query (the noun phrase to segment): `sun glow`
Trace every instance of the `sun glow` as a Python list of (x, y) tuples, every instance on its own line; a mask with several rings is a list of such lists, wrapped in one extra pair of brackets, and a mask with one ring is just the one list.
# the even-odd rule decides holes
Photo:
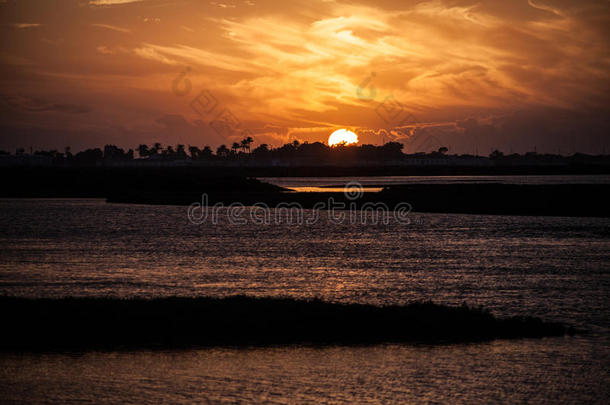
[(328, 140), (328, 145), (330, 146), (345, 145), (354, 144), (358, 143), (358, 138), (357, 134), (351, 131), (344, 129), (340, 129), (333, 132), (330, 136)]

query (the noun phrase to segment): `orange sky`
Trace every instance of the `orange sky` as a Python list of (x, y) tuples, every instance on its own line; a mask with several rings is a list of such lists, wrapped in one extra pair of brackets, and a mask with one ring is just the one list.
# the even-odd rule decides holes
[(126, 148), (153, 142), (207, 145), (229, 144), (248, 132), (257, 144), (265, 142), (276, 146), (291, 141), (325, 141), (336, 128), (355, 130), (363, 142), (376, 144), (398, 139), (409, 152), (448, 146), (451, 152), (488, 154), (492, 148), (520, 152), (531, 150), (568, 153), (574, 150), (593, 153), (609, 152), (610, 1), (545, 0), (479, 1), (456, 0), (351, 2), (333, 1), (274, 1), (118, 0), (0, 1), (2, 40), (0, 50), (2, 107), (0, 148), (12, 150), (16, 147), (79, 149), (113, 143)]

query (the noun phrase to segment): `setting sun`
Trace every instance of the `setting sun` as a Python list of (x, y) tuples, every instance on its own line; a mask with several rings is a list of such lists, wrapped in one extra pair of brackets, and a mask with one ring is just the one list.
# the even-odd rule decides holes
[(355, 144), (358, 143), (358, 138), (357, 134), (351, 131), (344, 129), (340, 129), (333, 132), (330, 136), (328, 140), (328, 145), (330, 146)]

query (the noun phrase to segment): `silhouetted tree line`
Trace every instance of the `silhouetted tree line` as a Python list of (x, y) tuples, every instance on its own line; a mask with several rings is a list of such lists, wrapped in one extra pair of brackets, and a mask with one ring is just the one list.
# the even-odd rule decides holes
[[(253, 137), (247, 137), (239, 142), (235, 142), (229, 147), (224, 144), (214, 150), (209, 146), (200, 147), (192, 145), (186, 146), (182, 144), (164, 146), (158, 142), (151, 145), (141, 144), (135, 149), (140, 159), (161, 160), (175, 160), (216, 161), (245, 159), (259, 161), (271, 161), (275, 159), (313, 162), (332, 161), (378, 161), (399, 160), (406, 157), (426, 159), (441, 159), (449, 157), (449, 149), (444, 146), (435, 151), (410, 154), (403, 154), (403, 144), (396, 142), (389, 142), (383, 145), (345, 145), (329, 146), (321, 142), (301, 143), (295, 140), (280, 147), (273, 148), (266, 144), (261, 144), (255, 148), (251, 147), (254, 142)], [(134, 149), (125, 150), (109, 143), (102, 148), (92, 148), (73, 154), (69, 146), (62, 152), (55, 150), (30, 151), (30, 155), (50, 157), (54, 163), (94, 164), (101, 160), (126, 161), (135, 159)], [(551, 154), (539, 154), (535, 152), (529, 152), (522, 155), (514, 153), (509, 155), (495, 149), (488, 157), (497, 164), (510, 164), (514, 162), (530, 161), (534, 163), (563, 163), (567, 162), (608, 163), (608, 156), (604, 155), (593, 156), (577, 153), (569, 157)], [(22, 147), (16, 150), (15, 156), (27, 155)], [(451, 155), (460, 158), (473, 158), (481, 156), (467, 155)], [(10, 152), (0, 150), (0, 155), (10, 155)]]
[[(199, 160), (256, 159), (312, 159), (349, 158), (375, 160), (398, 159), (404, 156), (402, 152), (403, 145), (397, 142), (389, 142), (382, 146), (368, 145), (341, 145), (330, 147), (320, 142), (308, 143), (302, 143), (295, 141), (273, 149), (267, 144), (261, 144), (255, 148), (251, 147), (254, 141), (253, 137), (247, 137), (239, 142), (235, 142), (229, 147), (224, 144), (219, 146), (215, 151), (209, 146), (200, 147), (192, 145), (186, 146), (182, 144), (164, 146), (158, 142), (151, 145), (141, 144), (135, 149), (140, 159), (182, 160), (186, 159)], [(114, 145), (106, 145), (103, 149), (97, 148), (89, 149), (73, 154), (70, 147), (66, 147), (63, 153), (56, 150), (42, 151), (35, 151), (31, 155), (51, 157), (55, 161), (94, 162), (101, 160), (131, 160), (135, 158), (133, 149), (125, 150)], [(25, 155), (25, 149), (21, 148), (16, 150), (16, 155)], [(5, 154), (9, 156), (10, 152), (0, 151), (0, 155)]]

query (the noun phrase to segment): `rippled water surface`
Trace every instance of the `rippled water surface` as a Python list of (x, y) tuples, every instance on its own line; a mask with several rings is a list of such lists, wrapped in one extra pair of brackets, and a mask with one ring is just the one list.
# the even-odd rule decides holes
[(499, 341), (473, 345), (427, 346), (393, 346), (312, 348), (302, 347), (245, 349), (214, 349), (198, 351), (104, 353), (74, 355), (48, 354), (23, 356), (13, 355), (3, 356), (0, 374), (0, 389), (10, 398), (27, 398), (39, 402), (84, 402), (114, 404), (127, 402), (141, 404), (171, 403), (234, 404), (238, 403), (311, 404), (375, 404), (444, 403), (448, 404), (531, 403), (605, 403), (610, 393), (608, 377), (609, 354), (587, 340), (572, 338), (546, 340)]
[(112, 403), (123, 397), (142, 404), (161, 396), (168, 402), (279, 402), (358, 403), (413, 402), (417, 400), (464, 402), (569, 402), (578, 399), (602, 402), (608, 397), (610, 353), (610, 220), (593, 218), (528, 217), (426, 214), (412, 214), (410, 224), (335, 223), (323, 211), (314, 224), (298, 224), (285, 213), (279, 213), (269, 225), (229, 224), (227, 216), (220, 214), (217, 223), (189, 224), (185, 207), (108, 204), (101, 200), (0, 200), (0, 293), (25, 296), (55, 296), (74, 295), (103, 296), (231, 295), (239, 293), (266, 296), (320, 297), (326, 300), (383, 304), (429, 299), (442, 303), (483, 305), (499, 315), (529, 314), (571, 324), (586, 332), (575, 337), (536, 340), (502, 341), (474, 345), (341, 347), (319, 349), (300, 347), (157, 352), (20, 355), (0, 354), (0, 390), (8, 400), (89, 400)]
[(365, 187), (394, 185), (401, 184), (445, 184), (468, 183), (492, 183), (515, 184), (530, 184), (534, 185), (547, 184), (610, 184), (610, 175), (514, 175), (494, 176), (487, 176), (361, 176), (339, 177), (273, 177), (259, 178), (263, 181), (300, 191), (324, 191), (325, 189), (319, 187), (342, 186), (350, 182), (358, 182)]

